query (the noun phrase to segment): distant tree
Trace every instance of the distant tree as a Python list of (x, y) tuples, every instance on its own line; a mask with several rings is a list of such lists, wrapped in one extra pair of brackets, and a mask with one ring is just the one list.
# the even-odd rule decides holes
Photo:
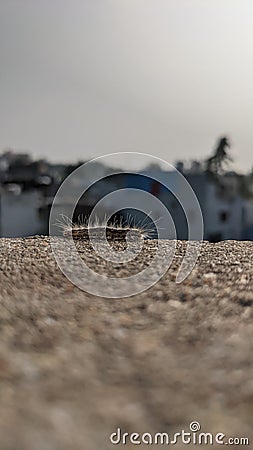
[(161, 165), (157, 162), (152, 162), (146, 166), (145, 170), (161, 170)]
[(229, 139), (225, 136), (219, 138), (214, 153), (211, 157), (206, 160), (206, 171), (216, 176), (220, 174), (224, 171), (224, 166), (233, 160), (227, 151), (227, 148), (230, 148), (230, 144)]

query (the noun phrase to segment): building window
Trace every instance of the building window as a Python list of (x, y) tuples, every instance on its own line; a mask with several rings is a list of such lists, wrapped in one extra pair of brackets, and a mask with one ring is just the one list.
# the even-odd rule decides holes
[(228, 221), (229, 217), (229, 212), (225, 211), (221, 211), (219, 214), (219, 218), (220, 222), (224, 223)]
[(158, 196), (159, 195), (161, 190), (161, 186), (159, 182), (155, 181), (153, 181), (151, 185), (151, 194), (155, 196)]

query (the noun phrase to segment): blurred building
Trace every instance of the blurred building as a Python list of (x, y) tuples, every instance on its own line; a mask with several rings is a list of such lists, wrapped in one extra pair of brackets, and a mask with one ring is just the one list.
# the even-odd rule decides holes
[[(180, 164), (180, 171), (191, 186), (198, 200), (202, 213), (204, 225), (204, 239), (214, 242), (222, 240), (248, 238), (253, 239), (253, 199), (244, 197), (240, 189), (240, 180), (236, 173), (227, 173), (217, 179), (212, 178), (197, 165), (192, 166), (190, 170), (184, 172), (183, 164)], [(167, 208), (172, 218), (178, 239), (188, 239), (188, 227), (190, 226), (194, 233), (194, 227), (197, 227), (198, 212), (195, 203), (191, 201), (191, 196), (187, 196), (185, 185), (180, 179), (176, 171), (158, 173), (158, 170), (144, 171), (141, 175), (133, 174), (125, 177), (125, 187), (137, 189), (134, 193), (129, 192), (129, 204), (133, 204), (134, 208), (121, 212), (123, 216), (130, 215), (134, 223), (140, 223), (142, 216), (141, 210), (152, 210), (152, 214), (159, 223), (160, 231), (160, 237), (174, 238), (174, 231), (172, 226), (170, 231), (168, 227), (168, 220), (164, 218), (157, 202), (153, 204), (149, 197), (144, 198), (141, 194), (141, 190), (148, 192), (161, 201)], [(183, 203), (183, 208), (180, 199), (187, 199)], [(161, 182), (156, 181), (157, 177)]]
[[(126, 224), (143, 226), (152, 231), (152, 236), (157, 237), (157, 227), (159, 231), (159, 237), (170, 239), (188, 239), (189, 225), (193, 234), (198, 228), (199, 207), (193, 201), (183, 177), (187, 180), (198, 200), (204, 220), (204, 239), (214, 242), (229, 239), (253, 239), (253, 173), (244, 176), (231, 171), (217, 176), (211, 176), (197, 160), (187, 163), (180, 161), (175, 165), (181, 175), (176, 170), (166, 171), (156, 165), (151, 165), (141, 173), (119, 173), (97, 162), (89, 165), (89, 171), (78, 171), (70, 181), (70, 187), (58, 201), (56, 208), (59, 212), (59, 220), (63, 214), (76, 222), (83, 217), (89, 217), (94, 207), (102, 199), (101, 206), (96, 212), (97, 218), (103, 220), (105, 216)], [(67, 176), (80, 166), (81, 162), (75, 165), (51, 164), (44, 160), (33, 161), (27, 153), (16, 154), (8, 149), (0, 155), (0, 237), (26, 236), (36, 234), (48, 234), (48, 226), (50, 210), (58, 188)], [(55, 226), (54, 233), (61, 234), (61, 230)], [(78, 199), (72, 218), (73, 203)], [(100, 180), (93, 184), (94, 179)], [(117, 195), (110, 195), (116, 191)]]
[(22, 192), (18, 185), (10, 185), (10, 188), (0, 189), (0, 237), (19, 237), (39, 234), (43, 234), (45, 231), (45, 223), (39, 212), (39, 208), (41, 199), (38, 190), (33, 190)]
[(45, 203), (48, 196), (55, 194), (57, 187), (55, 182), (49, 171), (49, 164), (43, 160), (33, 161), (30, 155), (26, 153), (16, 153), (10, 150), (5, 150), (0, 156), (0, 237), (15, 237), (46, 233), (48, 228), (48, 215), (43, 213)]

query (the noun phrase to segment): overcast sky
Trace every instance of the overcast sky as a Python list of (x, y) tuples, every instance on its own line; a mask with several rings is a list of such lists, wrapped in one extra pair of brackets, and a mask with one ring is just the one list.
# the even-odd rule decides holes
[(87, 158), (118, 151), (132, 151), (147, 152), (165, 159), (172, 163), (177, 159), (203, 158), (211, 152), (219, 134), (229, 134), (233, 145), (232, 152), (238, 169), (247, 170), (253, 163), (253, 1), (249, 0), (0, 0), (0, 149), (11, 147), (17, 150), (29, 150), (37, 157), (46, 157), (54, 161), (68, 161)]

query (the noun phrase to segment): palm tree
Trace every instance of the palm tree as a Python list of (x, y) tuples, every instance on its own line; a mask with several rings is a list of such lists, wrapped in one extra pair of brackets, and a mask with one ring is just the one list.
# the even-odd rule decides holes
[(228, 162), (233, 160), (232, 159), (231, 157), (228, 153), (226, 149), (230, 148), (230, 144), (229, 140), (226, 136), (222, 136), (224, 137), (219, 138), (215, 151), (213, 156), (212, 156), (206, 160), (206, 171), (216, 176), (220, 174), (224, 171), (224, 164), (228, 164)]

